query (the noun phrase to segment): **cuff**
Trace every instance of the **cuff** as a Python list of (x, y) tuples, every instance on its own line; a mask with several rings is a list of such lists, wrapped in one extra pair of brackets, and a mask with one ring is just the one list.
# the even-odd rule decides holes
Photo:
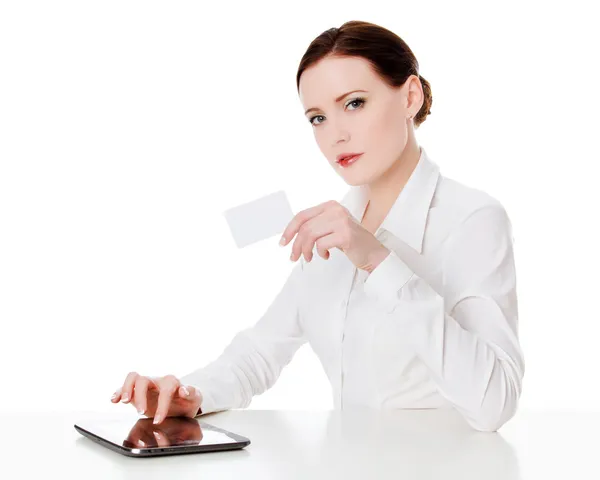
[(414, 273), (398, 256), (392, 249), (385, 258), (368, 276), (364, 282), (364, 290), (367, 295), (373, 299), (393, 309), (397, 303), (401, 289), (413, 277)]

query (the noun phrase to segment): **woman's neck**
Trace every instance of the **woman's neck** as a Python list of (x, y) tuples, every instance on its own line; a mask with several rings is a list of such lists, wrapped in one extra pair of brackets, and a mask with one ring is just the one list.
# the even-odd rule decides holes
[(378, 179), (368, 185), (368, 202), (360, 224), (373, 234), (378, 229), (407, 182), (419, 161), (421, 154), (421, 150), (419, 146), (416, 142), (410, 142), (403, 152), (402, 156)]

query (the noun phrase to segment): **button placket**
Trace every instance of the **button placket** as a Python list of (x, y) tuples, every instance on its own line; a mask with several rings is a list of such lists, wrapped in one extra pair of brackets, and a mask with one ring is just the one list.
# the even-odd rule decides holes
[(350, 288), (347, 292), (342, 302), (343, 317), (342, 322), (342, 331), (341, 335), (340, 356), (340, 409), (343, 409), (343, 398), (344, 376), (344, 345), (346, 322), (348, 310), (348, 305), (351, 293), (354, 287), (358, 271), (358, 267), (354, 267), (354, 271), (351, 283), (350, 284)]

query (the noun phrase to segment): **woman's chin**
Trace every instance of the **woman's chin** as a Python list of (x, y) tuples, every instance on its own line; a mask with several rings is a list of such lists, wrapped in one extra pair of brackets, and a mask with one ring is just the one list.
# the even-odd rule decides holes
[(338, 173), (344, 180), (348, 185), (355, 186), (364, 185), (362, 184), (368, 183), (369, 179), (369, 175), (365, 174), (365, 172), (360, 172), (356, 171), (352, 172), (348, 171), (339, 171), (338, 169)]

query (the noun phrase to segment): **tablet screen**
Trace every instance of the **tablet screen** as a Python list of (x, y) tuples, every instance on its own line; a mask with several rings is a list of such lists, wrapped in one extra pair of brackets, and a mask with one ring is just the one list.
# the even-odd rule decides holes
[[(91, 433), (119, 446), (127, 448), (140, 448), (147, 449), (168, 446), (172, 447), (198, 445), (210, 445), (230, 443), (235, 443), (239, 441), (225, 433), (219, 428), (200, 422), (198, 418), (180, 417), (167, 417), (159, 425), (154, 425), (152, 418), (129, 419), (123, 418), (105, 418), (78, 422), (77, 425)], [(154, 432), (158, 432), (158, 439)]]

